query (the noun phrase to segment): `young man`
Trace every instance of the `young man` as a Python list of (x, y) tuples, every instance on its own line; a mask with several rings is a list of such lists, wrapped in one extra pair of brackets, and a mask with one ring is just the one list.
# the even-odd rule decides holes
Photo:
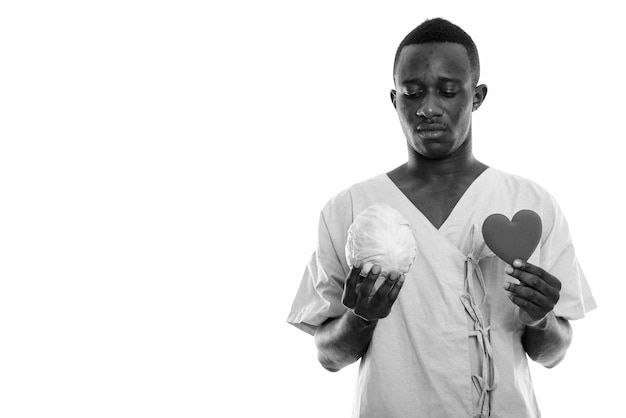
[[(596, 305), (578, 263), (563, 214), (551, 195), (533, 182), (486, 166), (474, 158), (472, 151), (471, 113), (479, 108), (487, 94), (487, 86), (479, 84), (479, 60), (474, 42), (462, 29), (442, 19), (432, 19), (420, 24), (399, 44), (394, 65), (395, 89), (391, 91), (391, 100), (397, 112), (408, 146), (408, 161), (393, 170), (348, 188), (329, 201), (321, 212), (318, 247), (307, 267), (287, 321), (314, 335), (320, 363), (332, 372), (361, 359), (353, 417), (485, 417), (526, 418), (539, 416), (528, 367), (527, 356), (549, 368), (561, 362), (573, 336), (568, 320), (579, 319)], [(398, 210), (413, 226), (418, 245), (417, 259), (406, 276), (388, 276), (372, 298), (368, 297), (381, 269), (375, 267), (363, 278), (358, 264), (350, 271), (344, 253), (348, 228), (357, 215), (368, 206), (384, 201)], [(496, 212), (511, 217), (521, 209), (532, 209), (542, 218), (543, 230), (539, 245), (528, 261), (509, 266), (493, 254), (485, 244), (480, 229), (486, 217)]]

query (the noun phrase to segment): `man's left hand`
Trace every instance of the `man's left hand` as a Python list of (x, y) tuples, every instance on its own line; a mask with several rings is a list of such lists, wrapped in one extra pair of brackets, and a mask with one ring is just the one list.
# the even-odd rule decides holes
[(520, 307), (521, 318), (524, 323), (531, 326), (538, 326), (544, 320), (553, 309), (560, 297), (561, 283), (558, 279), (541, 268), (527, 262), (520, 260), (515, 260), (512, 267), (508, 265), (504, 272), (520, 281), (520, 284), (509, 283), (505, 284), (504, 289), (510, 292), (509, 297), (516, 305)]

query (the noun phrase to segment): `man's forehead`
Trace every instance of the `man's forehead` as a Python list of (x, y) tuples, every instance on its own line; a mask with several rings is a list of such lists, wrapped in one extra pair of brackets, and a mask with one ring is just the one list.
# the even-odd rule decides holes
[(471, 76), (471, 66), (468, 54), (464, 46), (460, 44), (447, 42), (445, 43), (428, 43), (412, 44), (404, 46), (400, 52), (396, 72), (397, 81), (402, 81), (406, 79), (412, 79), (417, 75), (426, 71), (430, 73), (435, 72), (440, 73), (443, 78), (461, 79), (463, 80)]

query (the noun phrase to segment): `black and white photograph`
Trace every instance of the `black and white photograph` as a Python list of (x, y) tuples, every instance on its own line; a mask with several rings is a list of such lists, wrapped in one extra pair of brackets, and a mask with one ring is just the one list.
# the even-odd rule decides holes
[(620, 264), (625, 248), (623, 183), (626, 179), (624, 112), (626, 57), (621, 43), (626, 37), (621, 8), (615, 2), (414, 2), (162, 1), (61, 2), (3, 2), (0, 6), (0, 412), (2, 418), (164, 417), (510, 418), (622, 416), (625, 338), (621, 319), (626, 277)]

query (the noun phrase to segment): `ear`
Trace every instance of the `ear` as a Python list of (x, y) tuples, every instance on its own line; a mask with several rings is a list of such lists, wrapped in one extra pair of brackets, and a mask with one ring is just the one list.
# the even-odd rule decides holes
[(396, 107), (396, 93), (395, 89), (391, 89), (390, 94), (390, 98), (395, 109)]
[(473, 105), (472, 110), (475, 111), (481, 106), (487, 95), (488, 90), (486, 85), (482, 84), (475, 87), (474, 91), (473, 100)]

